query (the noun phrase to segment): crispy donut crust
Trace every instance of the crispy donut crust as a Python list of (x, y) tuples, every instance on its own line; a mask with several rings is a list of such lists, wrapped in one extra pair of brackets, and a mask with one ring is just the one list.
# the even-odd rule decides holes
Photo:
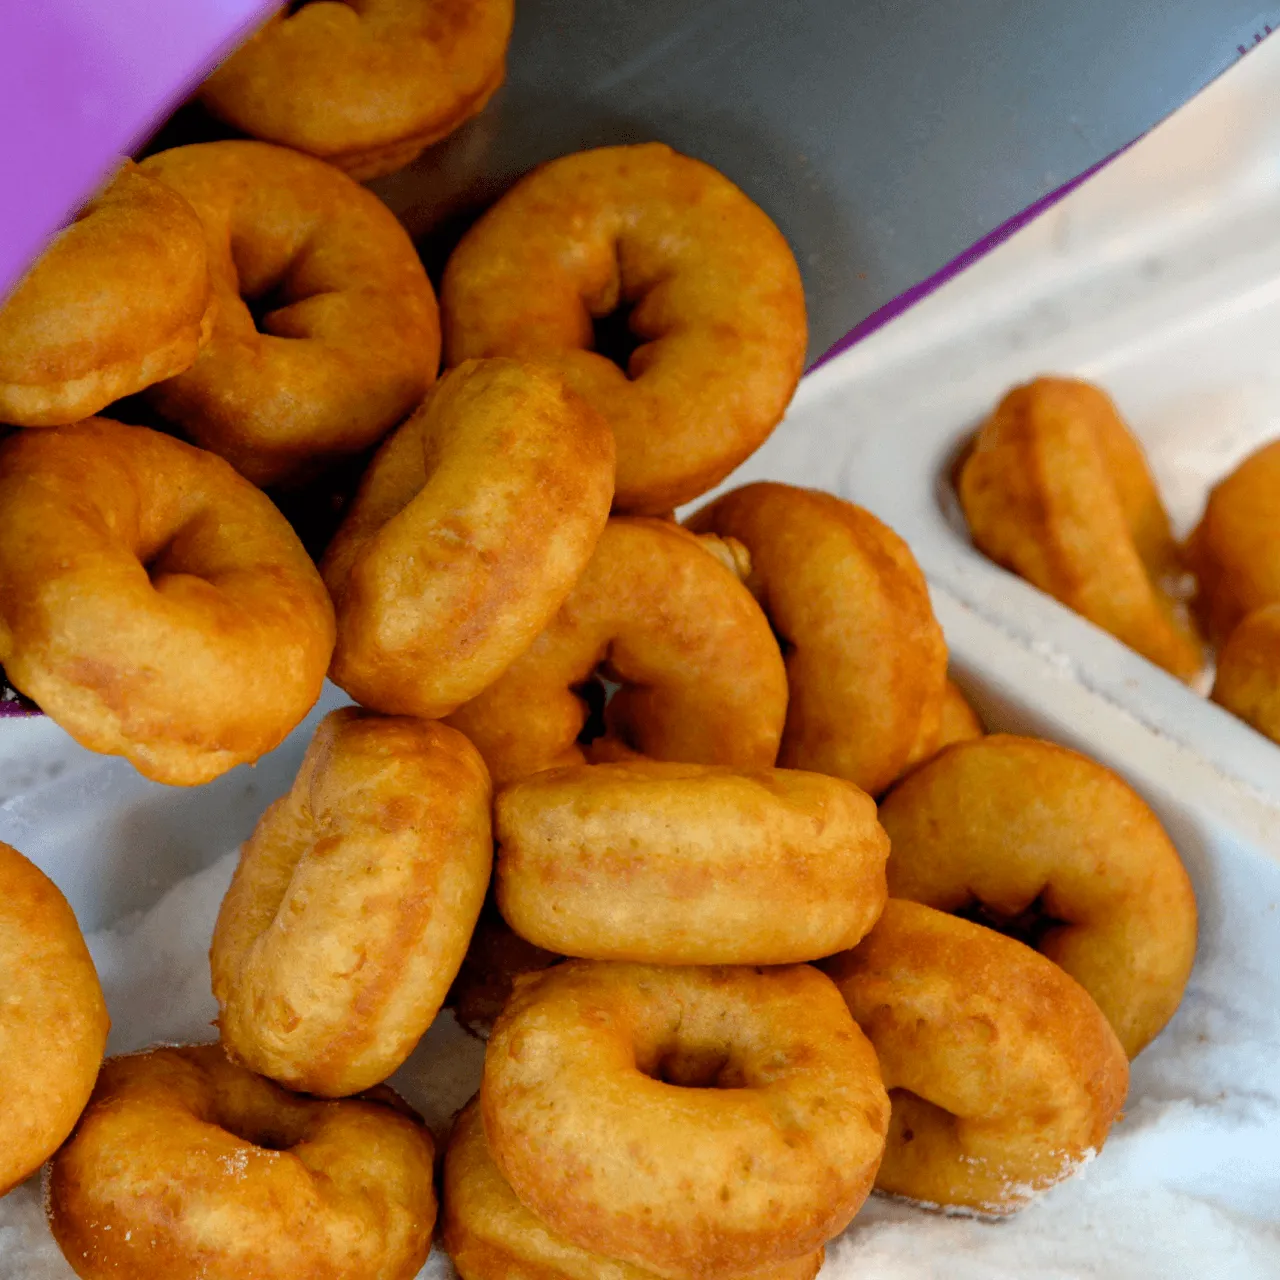
[[(447, 263), (441, 294), (447, 364), (492, 354), (533, 358), (550, 363), (609, 420), (619, 444), (615, 510), (655, 515), (694, 498), (714, 485), (764, 442), (783, 415), (802, 372), (807, 336), (803, 288), (793, 253), (768, 217), (720, 173), (659, 143), (584, 151), (543, 164), (515, 185), (467, 233)], [(630, 307), (628, 327), (640, 342), (625, 370), (594, 350), (593, 321), (621, 307)]]
[(983, 553), (1184, 681), (1194, 678), (1204, 666), (1202, 646), (1189, 623), (1178, 614), (1166, 588), (1182, 571), (1179, 552), (1141, 447), (1127, 429), (1110, 399), (1097, 387), (1077, 380), (1043, 377), (1009, 391), (982, 428), (958, 476), (958, 494), (974, 543)]
[(1109, 769), (1064, 747), (1035, 739), (999, 734), (954, 745), (906, 778), (881, 802), (880, 819), (891, 840), (888, 878), (890, 895), (951, 912), (977, 908), (994, 921), (1016, 923), (1027, 911), (1035, 914), (1036, 948), (1077, 980), (1101, 1007), (1131, 1058), (1162, 1029), (1179, 1006), (1194, 961), (1197, 933), (1196, 895), (1177, 852), (1154, 814), (1133, 790)]
[[(218, 309), (211, 340), (190, 370), (147, 391), (156, 411), (182, 428), (197, 443), (221, 455), (257, 485), (292, 481), (374, 444), (416, 406), (437, 375), (440, 325), (433, 291), (407, 232), (379, 200), (341, 172), (308, 156), (259, 142), (227, 141), (180, 147), (147, 158), (140, 168), (190, 200), (203, 223)], [(257, 323), (249, 303), (263, 312)]]
[(367, 471), (349, 514), (328, 548), (321, 570), (337, 604), (338, 634), (331, 677), (357, 700), (382, 712), (438, 718), (479, 694), (528, 648), (556, 613), (586, 566), (607, 519), (613, 489), (614, 445), (605, 422), (552, 372), (509, 359), (470, 362), (447, 374), (416, 414), (386, 442)]
[(876, 1188), (935, 1207), (954, 1206), (992, 1215), (1012, 1214), (1040, 1191), (1064, 1179), (1100, 1150), (1128, 1092), (1128, 1061), (1111, 1027), (1084, 989), (1060, 969), (1023, 944), (977, 925), (914, 903), (891, 899), (876, 927), (857, 948), (824, 963), (875, 1048), (892, 1101), (892, 1120)]
[(591, 959), (667, 964), (786, 964), (816, 959), (853, 946), (875, 924), (887, 896), (884, 868), (890, 847), (871, 798), (844, 780), (791, 770), (734, 771), (723, 767), (638, 761), (543, 771), (500, 792), (495, 808), (496, 894), (503, 915), (519, 935), (552, 952)]
[(370, 1099), (333, 1102), (301, 1098), (227, 1061), (219, 1045), (159, 1049), (107, 1061), (74, 1136), (53, 1161), (48, 1198), (50, 1224), (60, 1248), (81, 1280), (298, 1280), (412, 1280), (428, 1256), (436, 1213), (432, 1140), (422, 1123), (389, 1089)]
[(443, 725), (404, 718), (382, 718), (347, 707), (322, 720), (291, 790), (267, 810), (245, 847), (216, 923), (210, 956), (222, 1037), (232, 1058), (295, 1089), (331, 1098), (353, 1094), (384, 1080), (404, 1061), (436, 1015), (461, 963), (485, 895), (491, 868), (490, 785), (482, 759), (465, 737)]
[[(445, 1153), (441, 1216), (442, 1242), (462, 1280), (656, 1280), (654, 1271), (589, 1253), (557, 1234), (522, 1205), (492, 1159), (485, 1136), (478, 1098), (473, 1098), (456, 1118)], [(822, 1266), (824, 1249), (738, 1277), (734, 1280), (813, 1280)]]
[(80, 421), (116, 400), (190, 368), (212, 331), (215, 308), (203, 231), (199, 218), (186, 200), (127, 161), (110, 185), (86, 204), (73, 223), (55, 239), (0, 309), (0, 421), (26, 427), (46, 427)]
[(309, 4), (288, 15), (278, 15), (218, 67), (199, 90), (198, 97), (211, 114), (254, 137), (288, 146), (331, 162), (361, 181), (399, 170), (482, 109), (503, 80), (514, 9), (513, 0), (364, 0), (357, 6), (333, 3)]
[(319, 575), (287, 522), (268, 499), (218, 458), (161, 433), (97, 418), (69, 426), (16, 434), (0, 445), (0, 658), (9, 680), (82, 744), (95, 751), (123, 755), (149, 779), (183, 786), (203, 783), (274, 748), (310, 709), (320, 692), (333, 643), (333, 610)]
[(681, 968), (571, 961), (520, 980), (489, 1041), (480, 1096), (484, 1125), (493, 1159), (520, 1201), (549, 1227), (578, 1247), (680, 1280), (700, 1280), (764, 1267), (813, 1253), (848, 1224), (868, 1193), (882, 1153), (889, 1108), (874, 1054), (831, 982), (808, 965), (779, 968)]
[(815, 771), (845, 778), (873, 795), (881, 792), (913, 762), (922, 743), (937, 740), (946, 679), (947, 650), (930, 604), (926, 582), (907, 545), (889, 528), (863, 509), (824, 492), (775, 483), (755, 483), (731, 492), (690, 517), (687, 527), (739, 540), (750, 552), (751, 570), (747, 582), (783, 643), (790, 693), (786, 724), (777, 762), (782, 767)]
[(1258, 610), (1246, 617), (1234, 630), (1218, 656), (1216, 677), (1212, 695), (1214, 700), (1275, 742), (1280, 743), (1280, 602)]
[[(478, 746), (498, 787), (548, 767), (632, 757), (636, 752), (657, 759), (755, 769), (774, 765), (787, 705), (786, 670), (766, 617), (735, 573), (679, 526), (655, 519), (614, 517), (608, 521), (585, 571), (550, 624), (493, 685), (448, 718)], [(577, 740), (588, 719), (588, 706), (578, 694), (600, 671), (621, 686), (603, 710), (605, 732), (584, 751)]]
[(53, 882), (13, 847), (0, 842), (0, 1083), (0, 1197), (6, 1194), (39, 1168), (67, 1137), (89, 1099), (100, 1066), (110, 1024), (98, 976), (71, 907)]

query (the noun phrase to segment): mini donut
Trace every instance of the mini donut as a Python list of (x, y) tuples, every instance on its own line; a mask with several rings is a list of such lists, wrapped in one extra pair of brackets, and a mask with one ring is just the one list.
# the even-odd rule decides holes
[(506, 50), (513, 22), (513, 0), (362, 0), (361, 4), (310, 3), (276, 16), (211, 74), (197, 95), (210, 114), (254, 137), (288, 146), (328, 161), (362, 181), (399, 170), (482, 109), (504, 79)]
[(1043, 377), (1010, 391), (982, 427), (958, 475), (958, 494), (973, 541), (983, 553), (1186, 682), (1203, 669), (1203, 648), (1189, 623), (1178, 613), (1169, 590), (1183, 572), (1178, 549), (1140, 444), (1126, 428), (1113, 403), (1099, 388), (1077, 380)]
[(1280, 743), (1280, 602), (1260, 609), (1249, 615), (1232, 632), (1225, 646), (1218, 654), (1216, 678), (1212, 695), (1215, 701), (1275, 742)]
[[(610, 422), (618, 443), (617, 511), (654, 515), (693, 499), (713, 486), (762, 444), (782, 417), (803, 369), (807, 335), (803, 289), (794, 254), (768, 217), (719, 172), (660, 143), (596, 149), (552, 160), (518, 182), (465, 235), (447, 263), (441, 293), (447, 364), (495, 354), (537, 359), (555, 366)], [(628, 308), (627, 325), (639, 343), (624, 369), (594, 348), (593, 321)]]
[(976, 912), (984, 921), (1023, 937), (1080, 983), (1099, 1005), (1132, 1058), (1163, 1028), (1178, 1007), (1194, 961), (1197, 935), (1196, 898), (1183, 864), (1159, 821), (1138, 795), (1110, 770), (1068, 749), (1035, 739), (999, 734), (954, 745), (902, 781), (881, 803), (880, 818), (892, 842), (888, 874), (889, 894), (950, 912)]
[[(782, 656), (764, 614), (738, 577), (681, 527), (657, 519), (610, 518), (580, 579), (548, 626), (495, 683), (448, 718), (478, 746), (498, 787), (547, 767), (644, 755), (656, 759), (756, 769), (774, 765), (789, 696)], [(591, 709), (580, 693), (604, 695), (596, 673), (621, 686), (602, 709), (603, 732), (583, 750), (578, 742)]]
[(755, 483), (733, 491), (696, 513), (687, 523), (693, 531), (738, 539), (750, 553), (751, 571), (747, 580), (783, 645), (791, 696), (777, 764), (786, 768), (810, 770), (848, 779), (870, 794), (879, 794), (914, 760), (918, 742), (937, 740), (946, 679), (947, 649), (931, 606), (925, 579), (907, 546), (894, 532), (867, 511), (827, 493), (775, 483)]
[(60, 891), (41, 871), (8, 844), (0, 844), (0, 1024), (0, 1197), (34, 1173), (67, 1137), (89, 1099), (101, 1063), (110, 1024), (98, 976), (72, 910)]
[(891, 899), (877, 925), (858, 947), (824, 963), (876, 1051), (893, 1107), (884, 1159), (876, 1179), (876, 1189), (934, 1207), (955, 1207), (997, 1217), (1013, 1213), (1042, 1191), (1068, 1177), (1100, 1150), (1128, 1092), (1128, 1061), (1111, 1027), (1084, 989), (1060, 969), (1018, 941), (918, 904)]
[(224, 141), (176, 148), (147, 158), (141, 169), (187, 198), (203, 221), (218, 311), (210, 342), (191, 369), (148, 390), (150, 404), (200, 445), (223, 456), (255, 484), (290, 482), (373, 445), (415, 407), (435, 378), (439, 357), (439, 323), (434, 294), (406, 230), (377, 198), (340, 172), (308, 156), (260, 142)]
[[(445, 1153), (441, 1216), (442, 1242), (462, 1280), (492, 1280), (496, 1277), (535, 1280), (656, 1280), (654, 1271), (587, 1252), (556, 1233), (521, 1204), (491, 1158), (477, 1097), (456, 1118)], [(824, 1249), (741, 1276), (735, 1280), (813, 1280), (822, 1266)]]
[(451, 372), (376, 455), (343, 524), (328, 548), (322, 570), (337, 607), (338, 637), (330, 675), (358, 701), (386, 713), (439, 718), (480, 693), (528, 648), (560, 607), (589, 560), (607, 518), (613, 489), (614, 446), (603, 420), (551, 372), (502, 358), (468, 363)]
[(388, 1089), (366, 1099), (335, 1102), (298, 1097), (228, 1061), (219, 1045), (154, 1050), (108, 1061), (71, 1140), (53, 1160), (47, 1202), (50, 1224), (60, 1249), (81, 1280), (313, 1280), (412, 1280), (427, 1259), (436, 1215), (432, 1141), (423, 1123)]
[(480, 1097), (484, 1127), (494, 1162), (524, 1207), (574, 1246), (679, 1280), (702, 1280), (756, 1270), (812, 1254), (847, 1226), (869, 1191), (881, 1156), (889, 1110), (875, 1056), (830, 980), (808, 965), (772, 969), (665, 967), (571, 961), (520, 980), (488, 1043)]
[(149, 779), (179, 785), (201, 784), (276, 747), (309, 710), (320, 693), (335, 636), (332, 606), (318, 573), (288, 524), (268, 499), (220, 459), (164, 434), (99, 418), (77, 424), (15, 435), (0, 444), (0, 661), (9, 680), (86, 748), (125, 757)]
[(187, 200), (127, 162), (107, 188), (87, 203), (70, 226), (55, 239), (0, 310), (0, 421), (26, 427), (46, 427), (74, 422), (94, 414), (113, 401), (188, 369), (211, 334), (215, 309), (202, 225)]
[(887, 895), (884, 869), (890, 846), (870, 797), (842, 779), (783, 769), (738, 772), (723, 767), (638, 761), (542, 771), (500, 792), (495, 808), (496, 894), (500, 909), (517, 934), (554, 953), (592, 959), (668, 964), (786, 964), (816, 959), (853, 946), (877, 920)]
[(355, 1093), (387, 1078), (408, 1056), (439, 1010), (460, 965), (484, 898), (491, 866), (490, 787), (483, 761), (465, 737), (441, 724), (403, 718), (382, 718), (346, 707), (322, 720), (291, 790), (267, 810), (245, 847), (217, 919), (211, 950), (212, 977), (223, 1041), (232, 1058), (295, 1089), (331, 1098)]

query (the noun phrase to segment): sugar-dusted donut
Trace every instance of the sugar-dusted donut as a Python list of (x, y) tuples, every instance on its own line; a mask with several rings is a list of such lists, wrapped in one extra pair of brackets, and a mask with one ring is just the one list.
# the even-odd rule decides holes
[(775, 483), (755, 483), (733, 491), (696, 513), (687, 523), (692, 530), (734, 538), (746, 546), (752, 568), (747, 579), (784, 647), (790, 697), (778, 765), (842, 776), (872, 794), (882, 792), (917, 756), (918, 742), (937, 740), (946, 679), (947, 649), (931, 608), (925, 579), (904, 541), (869, 512), (827, 493)]
[(1100, 1150), (1128, 1088), (1128, 1062), (1111, 1026), (1084, 989), (1060, 969), (1018, 941), (918, 904), (891, 899), (875, 928), (858, 947), (823, 963), (875, 1048), (892, 1102), (892, 1118), (876, 1188), (934, 1207), (954, 1207), (991, 1215), (1007, 1215), (1024, 1206), (1035, 1194), (1064, 1179)]
[(333, 609), (319, 575), (289, 525), (267, 498), (220, 459), (164, 434), (99, 418), (77, 424), (14, 435), (0, 444), (0, 661), (10, 682), (88, 749), (125, 756), (150, 779), (184, 786), (203, 783), (274, 748), (308, 711), (319, 695), (334, 641)]
[(985, 921), (1024, 937), (1078, 981), (1101, 1007), (1131, 1058), (1166, 1025), (1179, 1005), (1193, 964), (1197, 937), (1196, 899), (1185, 868), (1158, 819), (1136, 793), (1110, 770), (1075, 752), (1045, 741), (1001, 734), (955, 744), (906, 778), (881, 803), (880, 818), (891, 840), (889, 894), (951, 912), (975, 912)]
[(521, 979), (489, 1038), (480, 1097), (484, 1126), (493, 1159), (519, 1200), (554, 1232), (580, 1248), (670, 1276), (701, 1280), (755, 1270), (812, 1254), (846, 1226), (866, 1198), (881, 1156), (889, 1110), (874, 1053), (829, 979), (807, 965), (769, 969), (669, 967), (572, 961)]
[(72, 910), (57, 887), (27, 859), (7, 844), (0, 843), (0, 1038), (0, 1197), (37, 1170), (67, 1137), (88, 1100), (101, 1063), (110, 1023), (97, 973)]
[(1181, 679), (1190, 681), (1204, 666), (1201, 643), (1169, 594), (1183, 570), (1178, 549), (1142, 450), (1100, 388), (1077, 380), (1043, 377), (1010, 391), (982, 427), (958, 474), (958, 495), (975, 545), (990, 557)]
[(870, 797), (842, 779), (792, 770), (735, 771), (723, 767), (641, 761), (579, 766), (541, 772), (501, 791), (495, 807), (496, 893), (500, 909), (517, 934), (554, 953), (593, 959), (669, 964), (785, 964), (812, 960), (853, 946), (877, 920), (886, 898), (884, 870), (890, 847)]
[[(783, 415), (803, 368), (807, 336), (803, 288), (793, 254), (777, 228), (740, 190), (714, 169), (657, 143), (592, 150), (560, 158), (535, 169), (502, 197), (463, 238), (447, 264), (441, 294), (447, 364), (494, 354), (546, 360), (609, 420), (619, 443), (615, 510), (655, 515), (694, 498), (714, 485), (763, 442)], [(624, 370), (594, 347), (593, 321), (623, 308), (638, 345)]]
[(176, 148), (145, 159), (140, 168), (186, 197), (203, 221), (218, 309), (211, 339), (191, 369), (147, 391), (154, 408), (202, 446), (222, 455), (257, 485), (290, 481), (374, 444), (416, 406), (437, 375), (440, 326), (433, 291), (407, 232), (375, 196), (332, 167), (303, 154), (256, 141), (225, 141)]
[(1275, 742), (1280, 743), (1280, 601), (1249, 614), (1234, 629), (1218, 654), (1213, 699)]
[(211, 333), (215, 307), (201, 222), (187, 200), (127, 162), (108, 187), (85, 205), (73, 223), (59, 234), (0, 309), (0, 421), (30, 428), (72, 423), (98, 412), (110, 402), (189, 368)]
[(64, 1256), (81, 1280), (247, 1280), (412, 1280), (428, 1256), (436, 1213), (432, 1141), (422, 1122), (388, 1089), (373, 1097), (335, 1102), (299, 1097), (229, 1062), (218, 1045), (154, 1050), (105, 1063), (87, 1111), (52, 1165), (47, 1204), (51, 1227)]
[(199, 101), (215, 116), (254, 137), (288, 146), (331, 162), (361, 181), (398, 170), (482, 109), (502, 82), (513, 17), (513, 0), (363, 0), (358, 6), (329, 2), (295, 6), (270, 21), (212, 73), (198, 92)]
[(436, 723), (405, 718), (383, 718), (345, 707), (322, 720), (291, 790), (267, 810), (245, 847), (216, 923), (211, 952), (212, 976), (223, 1040), (232, 1058), (295, 1089), (324, 1096), (350, 1095), (384, 1080), (403, 1062), (437, 1013), (461, 963), (485, 895), (491, 865), (490, 786), (481, 757), (460, 733)]
[(486, 689), (533, 642), (563, 602), (589, 560), (607, 518), (613, 489), (614, 445), (604, 420), (550, 371), (510, 359), (469, 362), (446, 375), (417, 413), (380, 449), (323, 561), (323, 574), (337, 605), (338, 637), (331, 674), (357, 701), (386, 713), (439, 717)]

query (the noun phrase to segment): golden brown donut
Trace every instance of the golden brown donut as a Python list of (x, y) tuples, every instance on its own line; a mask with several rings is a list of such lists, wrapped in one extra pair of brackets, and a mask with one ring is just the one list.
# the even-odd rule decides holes
[(363, 0), (357, 5), (328, 2), (295, 7), (275, 17), (216, 69), (197, 94), (210, 113), (253, 137), (288, 146), (324, 159), (363, 181), (407, 166), (427, 147), (479, 112), (502, 82), (513, 17), (513, 0)]
[(82, 423), (12, 436), (0, 445), (0, 661), (10, 681), (86, 748), (126, 757), (149, 779), (179, 785), (201, 784), (274, 748), (310, 709), (320, 692), (333, 643), (333, 611), (323, 583), (289, 525), (268, 499), (220, 459), (164, 434), (99, 418)]
[(597, 672), (621, 686), (603, 710), (604, 734), (589, 745), (585, 756), (598, 761), (629, 757), (637, 752), (656, 759), (756, 769), (774, 764), (787, 704), (786, 674), (779, 649), (763, 613), (736, 575), (681, 527), (660, 520), (616, 517), (609, 520), (581, 578), (549, 625), (493, 685), (448, 718), (478, 746), (498, 787), (544, 768), (584, 762), (584, 751), (577, 741), (588, 720), (588, 705), (578, 693), (596, 688)]
[(187, 200), (127, 162), (111, 183), (84, 206), (73, 223), (56, 238), (0, 309), (0, 421), (27, 427), (44, 427), (74, 422), (98, 412), (109, 403), (190, 368), (212, 331), (215, 308), (202, 225)]
[(892, 1119), (876, 1189), (935, 1207), (958, 1207), (989, 1215), (1007, 1215), (1024, 1206), (1035, 1194), (1066, 1178), (1100, 1150), (1128, 1092), (1128, 1063), (1112, 1029), (1085, 990), (1060, 969), (1018, 941), (918, 904), (891, 899), (876, 927), (858, 947), (824, 963), (875, 1048), (892, 1102)]
[(337, 606), (338, 636), (331, 677), (357, 700), (382, 712), (434, 718), (446, 714), (485, 689), (533, 642), (566, 598), (592, 554), (608, 515), (613, 486), (614, 446), (605, 422), (550, 371), (508, 359), (468, 362), (445, 377), (420, 409), (379, 451), (323, 561), (323, 573)]
[(999, 734), (954, 745), (902, 781), (881, 803), (880, 818), (892, 842), (888, 873), (889, 894), (951, 912), (977, 911), (985, 921), (1024, 937), (1079, 982), (1101, 1007), (1131, 1058), (1163, 1028), (1178, 1007), (1194, 961), (1197, 932), (1196, 898), (1183, 864), (1159, 821), (1138, 795), (1110, 770), (1068, 749), (1035, 739)]
[(430, 284), (408, 234), (378, 198), (332, 167), (296, 152), (258, 142), (226, 141), (175, 148), (147, 158), (141, 169), (186, 197), (203, 221), (218, 312), (211, 339), (191, 369), (147, 391), (153, 406), (202, 446), (220, 454), (257, 485), (290, 481), (374, 444), (416, 406), (436, 376), (439, 357), (439, 317)]
[(782, 767), (827, 773), (847, 779), (873, 795), (883, 790), (914, 760), (919, 740), (937, 740), (946, 679), (947, 649), (931, 608), (925, 579), (905, 543), (892, 530), (863, 509), (827, 493), (775, 483), (755, 483), (733, 491), (696, 513), (687, 523), (691, 529), (739, 540), (750, 553), (751, 571), (747, 581), (783, 644), (791, 699), (777, 763)]
[(870, 1189), (883, 1149), (889, 1107), (874, 1054), (829, 979), (807, 965), (771, 969), (669, 967), (570, 961), (521, 980), (489, 1039), (480, 1097), (484, 1126), (493, 1160), (520, 1201), (557, 1234), (580, 1248), (679, 1280), (701, 1280), (755, 1270), (811, 1254), (846, 1227)]
[(67, 1137), (88, 1100), (101, 1062), (110, 1024), (98, 976), (72, 910), (53, 882), (11, 846), (0, 842), (0, 1024), (0, 1197), (6, 1194), (39, 1168)]
[(1226, 644), (1218, 654), (1216, 677), (1212, 695), (1214, 700), (1274, 741), (1280, 744), (1280, 602), (1262, 608), (1248, 615), (1232, 632)]
[(666, 964), (786, 964), (812, 960), (853, 946), (877, 920), (887, 895), (884, 869), (890, 846), (870, 797), (842, 779), (778, 768), (744, 773), (722, 767), (638, 761), (542, 771), (500, 792), (495, 807), (497, 905), (518, 935), (552, 952), (584, 958)]
[(932, 758), (952, 743), (983, 736), (985, 730), (975, 711), (957, 685), (948, 678), (945, 685), (939, 716), (935, 721), (931, 719), (924, 724), (908, 760), (908, 770)]
[(484, 898), (491, 866), (490, 787), (484, 764), (467, 739), (444, 725), (405, 718), (382, 718), (346, 707), (322, 720), (291, 790), (267, 810), (246, 845), (218, 917), (211, 949), (212, 986), (219, 1005), (221, 1035), (232, 1058), (295, 1089), (332, 1098), (352, 1094), (384, 1080), (403, 1062), (434, 1018), (461, 963)]
[[(495, 1164), (488, 1149), (478, 1098), (472, 1100), (456, 1118), (445, 1154), (441, 1216), (442, 1242), (462, 1280), (654, 1280), (654, 1271), (587, 1252), (556, 1233), (521, 1204)], [(822, 1266), (824, 1249), (741, 1276), (736, 1280), (813, 1280)]]
[[(792, 250), (766, 215), (715, 169), (657, 143), (585, 151), (543, 164), (506, 193), (464, 237), (447, 263), (441, 293), (447, 364), (495, 354), (539, 359), (558, 369), (611, 423), (619, 446), (615, 510), (655, 515), (694, 498), (714, 485), (762, 444), (784, 414), (802, 371), (807, 337), (803, 288)], [(627, 325), (640, 344), (624, 369), (594, 350), (593, 320), (628, 307)]]
[(975, 545), (991, 558), (1181, 679), (1190, 681), (1203, 667), (1202, 647), (1190, 624), (1176, 609), (1170, 593), (1182, 571), (1179, 552), (1141, 447), (1127, 429), (1111, 401), (1099, 388), (1078, 380), (1042, 377), (1010, 391), (984, 424), (958, 475), (958, 495)]
[(53, 1236), (80, 1280), (319, 1280), (412, 1280), (428, 1256), (436, 1213), (431, 1137), (419, 1119), (387, 1089), (374, 1098), (334, 1102), (298, 1097), (228, 1061), (219, 1045), (161, 1049), (109, 1060), (70, 1142), (57, 1154), (52, 1167), (47, 1204)]

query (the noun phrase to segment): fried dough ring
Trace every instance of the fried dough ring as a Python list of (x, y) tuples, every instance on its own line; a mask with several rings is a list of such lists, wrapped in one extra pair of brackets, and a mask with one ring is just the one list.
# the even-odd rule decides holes
[(621, 686), (603, 710), (605, 734), (590, 744), (585, 756), (593, 760), (628, 758), (637, 752), (656, 759), (724, 765), (748, 770), (773, 765), (786, 711), (787, 689), (782, 657), (763, 613), (736, 575), (681, 527), (649, 518), (610, 518), (580, 580), (544, 631), (493, 685), (448, 718), (478, 746), (498, 787), (544, 768), (584, 762), (578, 738), (588, 718), (588, 706), (576, 692), (593, 683), (598, 668)]
[(220, 459), (161, 433), (99, 418), (74, 425), (18, 434), (0, 444), (0, 661), (10, 681), (86, 748), (127, 757), (143, 775), (181, 786), (203, 783), (274, 748), (310, 709), (320, 692), (333, 642), (333, 611), (319, 575), (289, 525), (268, 499)]
[[(145, 159), (141, 169), (186, 197), (203, 221), (218, 311), (211, 340), (191, 369), (147, 391), (149, 400), (162, 415), (260, 485), (289, 481), (371, 446), (416, 406), (435, 378), (439, 357), (439, 323), (434, 294), (406, 230), (377, 198), (334, 168), (299, 153), (257, 142), (227, 141), (174, 148)], [(256, 323), (250, 303), (264, 313)]]
[(1215, 701), (1275, 742), (1280, 743), (1280, 602), (1260, 609), (1249, 615), (1233, 630), (1225, 646), (1218, 654), (1217, 671), (1212, 697)]
[(513, 0), (361, 0), (357, 4), (315, 3), (274, 18), (209, 76), (197, 96), (210, 113), (253, 137), (295, 148), (332, 163), (362, 182), (398, 170), (480, 111), (502, 82), (513, 17)]
[(489, 1039), (480, 1097), (485, 1130), (494, 1161), (520, 1201), (555, 1232), (580, 1248), (673, 1277), (696, 1280), (762, 1268), (813, 1253), (847, 1225), (868, 1194), (881, 1154), (889, 1109), (874, 1055), (830, 981), (807, 965), (772, 969), (663, 967), (570, 961), (521, 980)]
[(428, 1256), (436, 1213), (430, 1136), (421, 1122), (389, 1089), (370, 1099), (330, 1102), (298, 1097), (228, 1061), (219, 1045), (161, 1049), (108, 1061), (72, 1138), (54, 1159), (47, 1198), (51, 1228), (64, 1255), (82, 1280), (297, 1280), (412, 1280)]
[(876, 819), (875, 802), (848, 782), (818, 774), (776, 769), (745, 773), (720, 767), (640, 761), (542, 771), (500, 792), (495, 808), (496, 894), (501, 912), (518, 934), (550, 952), (592, 959), (667, 964), (786, 964), (812, 960), (853, 946), (874, 924), (887, 897), (884, 870), (890, 843)]
[(824, 963), (875, 1048), (892, 1102), (892, 1119), (876, 1189), (936, 1207), (953, 1206), (991, 1215), (1007, 1215), (1024, 1206), (1035, 1194), (1064, 1179), (1100, 1150), (1128, 1092), (1128, 1061), (1113, 1031), (1085, 990), (1061, 970), (1020, 942), (921, 905), (891, 898), (877, 926), (858, 947)]
[(740, 541), (750, 553), (751, 571), (747, 581), (784, 645), (790, 700), (777, 764), (846, 778), (872, 795), (884, 790), (913, 760), (920, 742), (937, 739), (946, 680), (947, 650), (931, 606), (925, 579), (905, 543), (892, 530), (863, 509), (827, 493), (775, 483), (755, 483), (733, 491), (696, 513), (686, 524), (697, 533), (711, 532)]
[(1178, 549), (1141, 447), (1127, 429), (1112, 402), (1099, 388), (1078, 380), (1043, 377), (1009, 392), (980, 430), (958, 476), (958, 494), (974, 543), (983, 553), (1184, 681), (1193, 679), (1204, 666), (1202, 647), (1190, 624), (1179, 616), (1167, 588), (1182, 571)]
[(295, 1089), (331, 1098), (352, 1094), (384, 1080), (404, 1061), (436, 1015), (457, 972), (486, 894), (492, 858), (489, 781), (481, 757), (463, 736), (440, 724), (403, 718), (382, 718), (345, 707), (322, 720), (291, 790), (267, 810), (247, 844), (220, 910), (211, 948), (212, 987), (219, 1004), (222, 1037), (232, 1058)]
[(379, 451), (323, 561), (323, 574), (337, 605), (338, 635), (331, 678), (359, 701), (380, 711), (434, 718), (448, 713), (490, 685), (533, 642), (564, 601), (589, 560), (607, 518), (613, 487), (614, 445), (604, 421), (549, 371), (507, 359), (470, 362), (447, 374), (420, 409)]
[(11, 846), (0, 842), (0, 1050), (0, 1197), (36, 1171), (67, 1137), (88, 1100), (101, 1063), (110, 1024), (97, 973), (72, 910), (53, 882)]
[[(456, 1118), (445, 1154), (441, 1218), (443, 1245), (463, 1280), (534, 1280), (656, 1280), (652, 1271), (587, 1252), (556, 1233), (521, 1204), (492, 1159), (485, 1136), (478, 1098), (473, 1098)], [(824, 1249), (815, 1253), (739, 1276), (734, 1280), (813, 1280), (822, 1266)]]
[[(655, 515), (694, 498), (721, 480), (767, 438), (785, 411), (802, 372), (807, 336), (802, 282), (790, 247), (766, 215), (715, 169), (656, 143), (591, 150), (554, 160), (521, 179), (464, 237), (447, 263), (441, 293), (447, 364), (494, 354), (549, 362), (609, 420), (618, 442), (617, 511)], [(640, 342), (625, 370), (594, 350), (593, 320), (629, 306), (628, 327)]]
[(891, 840), (888, 876), (890, 895), (954, 913), (976, 908), (987, 919), (1030, 934), (1037, 949), (1075, 978), (1101, 1007), (1131, 1058), (1165, 1026), (1178, 1007), (1194, 961), (1198, 925), (1193, 887), (1173, 845), (1149, 807), (1114, 773), (1082, 755), (1045, 741), (1001, 734), (954, 745), (906, 778), (881, 803), (880, 818)]

